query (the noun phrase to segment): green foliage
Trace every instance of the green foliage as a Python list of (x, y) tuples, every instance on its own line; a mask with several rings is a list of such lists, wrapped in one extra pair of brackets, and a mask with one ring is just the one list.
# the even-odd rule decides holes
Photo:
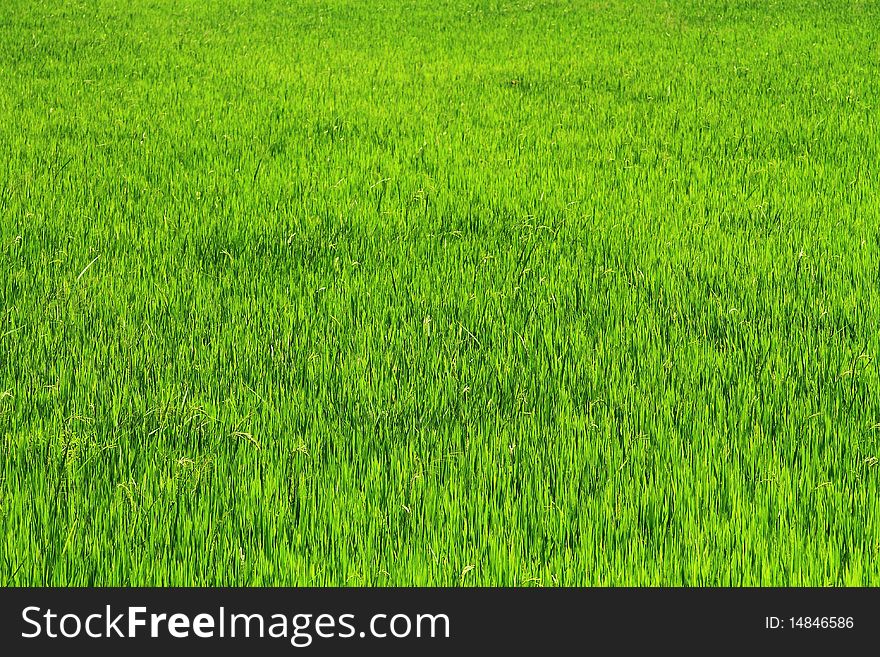
[(11, 585), (878, 585), (880, 416), (880, 174), (878, 9), (876, 3), (649, 0), (645, 2), (158, 0), (5, 1), (0, 10), (0, 582)]

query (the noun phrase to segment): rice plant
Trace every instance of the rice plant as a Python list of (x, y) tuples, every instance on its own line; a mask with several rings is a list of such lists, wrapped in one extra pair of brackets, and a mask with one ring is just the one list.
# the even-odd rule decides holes
[(6, 585), (877, 585), (879, 570), (880, 348), (880, 7), (871, 2), (704, 0), (566, 2), (551, 0), (5, 0), (0, 9), (0, 582)]

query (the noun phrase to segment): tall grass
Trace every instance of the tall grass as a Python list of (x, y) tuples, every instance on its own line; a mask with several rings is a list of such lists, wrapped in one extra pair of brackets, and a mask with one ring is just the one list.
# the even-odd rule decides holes
[(0, 582), (9, 585), (644, 585), (877, 585), (880, 433), (880, 173), (878, 8), (870, 2), (641, 2), (158, 0), (5, 1), (0, 10)]

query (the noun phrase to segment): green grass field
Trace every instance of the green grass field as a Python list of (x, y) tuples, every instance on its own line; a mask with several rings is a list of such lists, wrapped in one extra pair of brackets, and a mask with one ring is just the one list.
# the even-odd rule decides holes
[(4, 0), (0, 9), (0, 582), (8, 585), (880, 585), (880, 40), (880, 6), (873, 1), (791, 1), (211, 0)]

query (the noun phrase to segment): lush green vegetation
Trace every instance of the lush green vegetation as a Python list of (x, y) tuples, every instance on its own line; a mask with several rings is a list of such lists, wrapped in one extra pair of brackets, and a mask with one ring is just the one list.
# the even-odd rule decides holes
[(878, 584), (880, 416), (880, 106), (880, 9), (876, 3), (844, 1), (526, 1), (4, 0), (0, 19), (0, 582), (10, 584), (212, 584), (283, 585)]

